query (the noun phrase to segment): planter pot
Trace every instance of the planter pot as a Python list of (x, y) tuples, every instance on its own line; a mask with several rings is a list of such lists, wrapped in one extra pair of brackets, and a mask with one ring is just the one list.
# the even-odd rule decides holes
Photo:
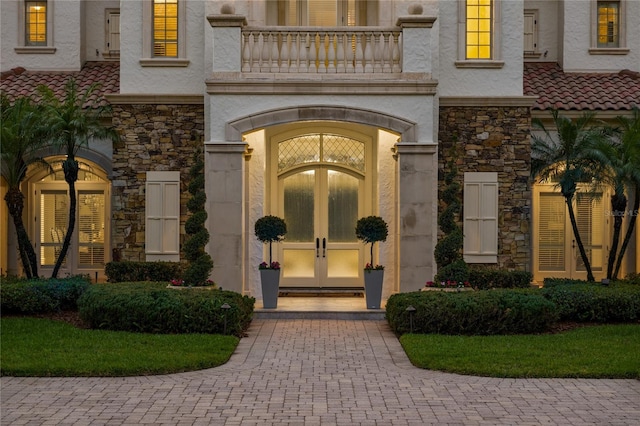
[(364, 270), (365, 291), (366, 305), (367, 309), (380, 309), (381, 304), (383, 280), (384, 276), (384, 270)]
[(277, 304), (279, 289), (280, 269), (261, 269), (260, 271), (263, 302), (263, 307), (267, 309), (273, 309), (277, 308)]

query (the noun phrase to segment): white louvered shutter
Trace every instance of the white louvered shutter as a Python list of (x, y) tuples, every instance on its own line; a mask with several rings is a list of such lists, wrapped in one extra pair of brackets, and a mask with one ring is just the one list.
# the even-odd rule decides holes
[(464, 260), (469, 263), (497, 263), (498, 213), (498, 192), (497, 172), (467, 172), (464, 178), (464, 218), (463, 222), (464, 244), (463, 248)]
[(146, 257), (148, 261), (156, 260), (179, 261), (180, 189), (179, 172), (147, 172), (146, 195), (146, 224), (145, 237)]

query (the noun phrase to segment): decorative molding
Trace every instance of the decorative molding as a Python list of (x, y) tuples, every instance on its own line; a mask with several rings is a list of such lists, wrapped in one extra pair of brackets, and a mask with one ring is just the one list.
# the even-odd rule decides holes
[(188, 67), (191, 61), (187, 59), (175, 58), (170, 58), (160, 57), (158, 58), (148, 58), (140, 59), (139, 63), (141, 67)]
[(532, 107), (538, 97), (536, 96), (515, 96), (493, 97), (471, 97), (454, 96), (450, 97), (439, 97), (439, 103), (440, 107), (461, 106), (475, 107), (494, 106), (523, 107)]
[(589, 54), (592, 55), (625, 55), (629, 54), (630, 50), (629, 48), (590, 48), (589, 50)]
[(242, 27), (247, 25), (247, 18), (243, 15), (238, 15), (225, 14), (221, 15), (211, 15), (206, 18), (209, 22), (212, 27)]
[(191, 95), (179, 94), (175, 95), (167, 94), (116, 94), (105, 94), (105, 97), (109, 103), (114, 105), (121, 104), (181, 104), (204, 105), (204, 95)]
[(454, 65), (458, 68), (471, 68), (492, 69), (499, 69), (504, 67), (504, 61), (479, 60), (465, 60), (461, 61), (456, 61)]
[(15, 47), (14, 50), (16, 54), (54, 54), (57, 49), (56, 47), (38, 46), (26, 46), (22, 47)]

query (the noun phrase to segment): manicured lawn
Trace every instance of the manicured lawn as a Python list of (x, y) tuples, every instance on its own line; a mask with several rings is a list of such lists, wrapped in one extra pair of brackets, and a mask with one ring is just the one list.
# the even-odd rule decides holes
[(545, 377), (568, 378), (640, 378), (640, 325), (604, 325), (584, 327), (557, 334), (493, 336), (457, 336), (405, 334), (400, 339), (401, 343), (413, 364), (422, 368), (469, 375), (500, 377), (540, 378)]
[(227, 362), (239, 342), (238, 338), (231, 336), (197, 334), (163, 335), (80, 329), (63, 322), (44, 319), (11, 317), (0, 319), (1, 335), (1, 345), (0, 374), (4, 376), (120, 376), (162, 374), (196, 370), (218, 366)]

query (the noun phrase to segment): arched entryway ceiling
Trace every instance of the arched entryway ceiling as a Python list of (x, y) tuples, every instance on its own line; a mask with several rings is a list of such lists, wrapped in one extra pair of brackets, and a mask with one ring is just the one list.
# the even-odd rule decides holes
[(351, 122), (366, 125), (373, 125), (400, 134), (402, 141), (411, 142), (417, 140), (417, 123), (378, 112), (350, 107), (320, 106), (302, 106), (291, 108), (271, 110), (238, 119), (229, 123), (226, 129), (226, 141), (242, 141), (242, 134), (258, 129), (280, 124), (304, 121), (317, 120)]
[[(113, 175), (113, 163), (111, 159), (99, 152), (83, 147), (81, 147), (78, 151), (75, 156), (78, 161), (82, 161), (84, 159), (94, 163), (104, 171), (108, 180), (111, 180)], [(60, 151), (51, 147), (50, 147), (39, 150), (36, 155), (41, 158), (56, 157), (62, 155)]]

